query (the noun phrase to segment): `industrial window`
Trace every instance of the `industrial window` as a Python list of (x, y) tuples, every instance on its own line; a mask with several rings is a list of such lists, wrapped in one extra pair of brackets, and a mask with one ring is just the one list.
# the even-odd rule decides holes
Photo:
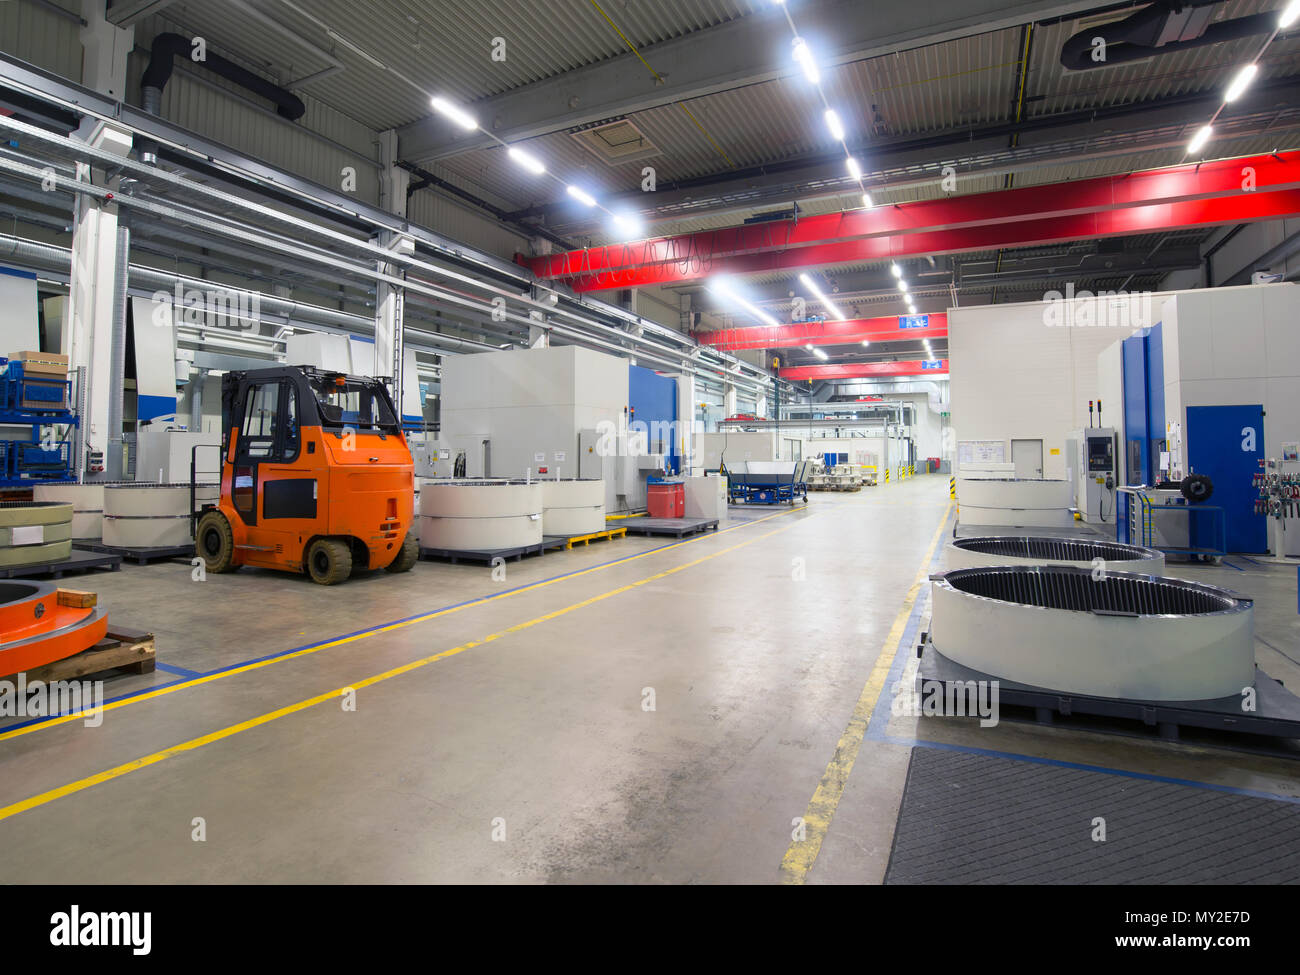
[(282, 462), (295, 458), (299, 449), (299, 427), (297, 414), (296, 393), (292, 386), (281, 382), (270, 382), (251, 386), (247, 393), (244, 419), (241, 434), (243, 454), (246, 458)]
[(241, 433), (246, 455), (250, 457), (269, 458), (273, 455), (276, 430), (279, 414), (279, 403), (280, 383), (261, 384), (250, 387), (247, 395), (244, 421)]

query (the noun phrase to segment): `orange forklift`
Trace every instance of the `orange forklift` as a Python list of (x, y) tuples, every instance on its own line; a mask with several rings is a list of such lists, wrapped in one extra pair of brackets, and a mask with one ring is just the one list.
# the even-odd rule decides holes
[(414, 500), (413, 461), (388, 389), (380, 381), (302, 366), (277, 367), (225, 373), (222, 384), (223, 443), (219, 504), (203, 506), (195, 534), (196, 553), (213, 573), (233, 571), (244, 565), (308, 574), (317, 584), (332, 585), (346, 580), (353, 571), (383, 568), (390, 572), (408, 572), (418, 559), (418, 540), (412, 531)]

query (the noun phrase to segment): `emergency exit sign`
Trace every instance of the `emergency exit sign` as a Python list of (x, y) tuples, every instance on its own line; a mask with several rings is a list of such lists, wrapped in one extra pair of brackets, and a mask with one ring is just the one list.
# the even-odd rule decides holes
[(899, 329), (915, 329), (928, 328), (929, 324), (929, 314), (923, 314), (921, 315), (909, 315), (899, 316)]

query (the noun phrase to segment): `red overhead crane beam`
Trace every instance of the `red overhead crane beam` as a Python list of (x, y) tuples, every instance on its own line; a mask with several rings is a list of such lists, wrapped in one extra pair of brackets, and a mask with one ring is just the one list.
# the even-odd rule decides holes
[(1300, 217), (1300, 191), (1292, 190), (1270, 193), (1239, 193), (1235, 196), (1040, 220), (910, 234), (892, 238), (872, 238), (714, 260), (692, 265), (666, 264), (635, 268), (573, 280), (573, 288), (580, 292), (622, 287), (677, 283), (718, 274), (758, 273), (826, 265), (989, 250), (1186, 229), (1198, 227)]
[(921, 375), (934, 376), (948, 374), (948, 359), (935, 360), (915, 360), (905, 361), (812, 365), (781, 368), (780, 377), (791, 381), (865, 378)]
[(1300, 190), (1300, 150), (1056, 184), (865, 209), (787, 221), (764, 223), (518, 260), (542, 278), (565, 278), (578, 292), (693, 280), (720, 273), (743, 273), (848, 261), (930, 255), (1096, 237), (1295, 216), (1295, 193)]
[(906, 341), (948, 337), (947, 313), (931, 313), (927, 315), (891, 316), (843, 321), (804, 322), (772, 326), (745, 327), (696, 333), (696, 337), (700, 342), (721, 350), (737, 350), (794, 347), (808, 344), (819, 345), (847, 344), (864, 341)]

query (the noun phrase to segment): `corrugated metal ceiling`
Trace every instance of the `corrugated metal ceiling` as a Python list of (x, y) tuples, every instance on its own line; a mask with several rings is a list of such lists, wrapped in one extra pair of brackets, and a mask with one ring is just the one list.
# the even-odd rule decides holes
[[(235, 52), (281, 81), (303, 77), (328, 65), (322, 49), (345, 64), (345, 70), (312, 85), (312, 93), (379, 132), (429, 116), (429, 95), (442, 92), (466, 101), (490, 96), (624, 53), (627, 47), (590, 0), (474, 0), (473, 4), (448, 0), (385, 0), (381, 3), (360, 3), (352, 0), (241, 0), (237, 3), (188, 2), (167, 7), (167, 15), (224, 52)], [(641, 47), (743, 16), (760, 7), (760, 0), (656, 0), (652, 3), (615, 0), (605, 8), (631, 42)], [(245, 2), (283, 27), (281, 31), (241, 11), (239, 4)], [(493, 41), (505, 38), (505, 60), (492, 60)], [(150, 35), (159, 29), (149, 17), (141, 25)], [(384, 65), (374, 65), (352, 47), (356, 47)]]
[[(467, 102), (497, 94), (626, 53), (619, 29), (654, 63), (653, 44), (754, 13), (768, 6), (768, 0), (614, 0), (599, 8), (590, 0), (476, 0), (472, 3), (395, 0), (364, 4), (349, 0), (237, 0), (234, 7), (192, 1), (169, 6), (166, 16), (281, 82), (309, 74), (336, 58), (345, 69), (310, 86), (308, 93), (376, 131), (428, 117), (428, 94), (442, 91)], [(661, 183), (699, 179), (834, 152), (814, 91), (789, 77), (697, 98), (686, 104), (660, 107), (628, 116), (659, 153), (630, 163), (609, 164), (562, 131), (529, 141), (527, 148), (567, 180), (581, 183), (603, 197), (636, 192), (645, 166), (653, 166)], [(851, 144), (869, 168), (872, 141), (1013, 121), (1025, 33), (1016, 27), (825, 69), (826, 96), (844, 120)], [(1233, 71), (1257, 51), (1264, 38), (1254, 37), (1113, 67), (1068, 72), (1058, 61), (1062, 43), (1079, 28), (1079, 20), (1037, 27), (1033, 32), (1022, 113), (1028, 118), (1222, 88)], [(441, 160), (437, 171), (500, 205), (520, 209), (563, 199), (562, 185), (526, 174), (495, 147)], [(1108, 131), (1100, 126), (1096, 143), (1073, 161), (1050, 160), (1012, 175), (1012, 186), (1036, 185), (1176, 164), (1183, 160), (1181, 129), (1160, 137), (1169, 147), (1112, 144), (1095, 156)], [(919, 169), (890, 174), (891, 185), (872, 189), (879, 205), (939, 197), (940, 185)], [(1250, 153), (1299, 145), (1294, 130), (1262, 135), (1256, 129), (1227, 134), (1213, 146), (1216, 156)], [(1300, 33), (1274, 42), (1261, 64), (1263, 77), (1295, 76), (1300, 69)], [(735, 225), (751, 210), (681, 215), (655, 232), (686, 232)], [(1007, 184), (1006, 165), (962, 176), (959, 193), (998, 191)], [(1231, 19), (1277, 8), (1276, 0), (1227, 0), (1217, 17)], [(856, 205), (855, 193), (798, 200), (803, 213), (814, 214)], [(256, 28), (238, 13), (238, 3), (248, 3), (285, 28)], [(384, 63), (381, 69), (328, 35), (331, 30)], [(490, 59), (494, 37), (506, 38), (506, 61)], [(143, 32), (166, 24), (159, 18), (149, 18)], [(827, 174), (830, 189), (843, 175), (838, 170)]]

